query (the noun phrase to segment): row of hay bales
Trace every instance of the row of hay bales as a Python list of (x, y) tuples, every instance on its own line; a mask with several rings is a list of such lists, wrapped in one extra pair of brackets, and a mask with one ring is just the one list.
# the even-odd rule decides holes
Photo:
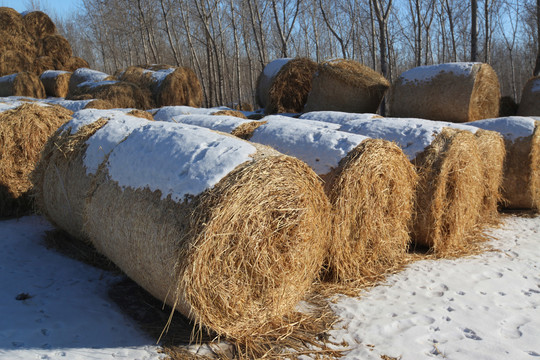
[(531, 79), (524, 88), (520, 107), (513, 109), (506, 99), (501, 99), (498, 78), (492, 67), (484, 63), (451, 63), (417, 67), (402, 73), (392, 85), (379, 73), (353, 60), (335, 59), (318, 64), (306, 58), (278, 59), (271, 62), (264, 68), (258, 79), (256, 98), (258, 103), (267, 114), (282, 113), (297, 113), (317, 111), (342, 111), (354, 113), (376, 113), (386, 93), (388, 112), (395, 117), (411, 117), (459, 123), (497, 117), (502, 110), (508, 115), (530, 116), (539, 115), (540, 79), (536, 78)]

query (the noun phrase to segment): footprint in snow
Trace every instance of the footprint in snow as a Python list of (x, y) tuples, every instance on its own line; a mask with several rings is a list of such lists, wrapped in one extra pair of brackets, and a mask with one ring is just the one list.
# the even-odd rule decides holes
[(466, 337), (473, 340), (477, 340), (478, 341), (483, 339), (477, 335), (474, 330), (466, 328), (463, 330), (465, 337)]

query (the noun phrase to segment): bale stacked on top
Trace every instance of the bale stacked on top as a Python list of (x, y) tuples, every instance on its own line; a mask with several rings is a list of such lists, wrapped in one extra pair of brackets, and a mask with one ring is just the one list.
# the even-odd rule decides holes
[[(152, 294), (202, 325), (214, 330), (220, 335), (241, 338), (266, 332), (270, 323), (291, 311), (307, 290), (320, 268), (327, 241), (328, 204), (316, 176), (304, 163), (271, 150), (201, 128), (172, 123), (148, 122), (132, 126), (128, 115), (121, 119), (95, 120), (108, 115), (106, 111), (93, 110), (97, 115), (88, 118), (89, 109), (75, 114), (75, 119), (52, 137), (49, 144), (58, 143), (78, 156), (62, 156), (58, 147), (50, 145), (40, 164), (45, 173), (54, 173), (50, 159), (62, 160), (65, 168), (82, 175), (83, 179), (69, 178), (69, 172), (59, 171), (60, 180), (36, 175), (36, 187), (41, 198), (54, 186), (58, 203), (64, 199), (58, 184), (84, 181), (92, 189), (75, 189), (80, 199), (74, 202), (86, 220), (82, 233), (127, 274)], [(44, 211), (60, 222), (63, 216), (47, 213), (48, 205)]]
[(304, 112), (323, 110), (331, 110), (358, 113), (375, 113), (377, 110), (390, 84), (382, 75), (371, 69), (353, 60), (337, 59), (324, 62), (320, 64), (313, 79), (312, 86), (305, 105)]
[(138, 66), (131, 66), (119, 75), (120, 80), (134, 83), (151, 92), (154, 101), (157, 107), (179, 105), (185, 105), (195, 107), (200, 107), (202, 103), (202, 88), (198, 79), (194, 72), (190, 69), (186, 67), (167, 67), (161, 69), (157, 64), (149, 68), (145, 68)]
[(461, 123), (488, 118), (497, 117), (499, 112), (500, 94), (499, 83), (496, 73), (490, 65), (482, 63), (451, 63), (417, 67), (402, 73), (391, 87), (389, 104), (391, 116), (404, 117), (412, 117)]
[(520, 116), (540, 116), (540, 76), (536, 76), (529, 79), (525, 85), (522, 92), (521, 101), (518, 108), (517, 115)]
[(508, 117), (506, 118), (497, 118), (478, 121), (469, 124), (479, 128), (499, 132), (504, 138), (506, 149), (506, 160), (504, 170), (503, 192), (504, 206), (510, 209), (540, 209), (540, 122), (531, 118), (523, 117)]
[(293, 59), (290, 58), (282, 58), (271, 61), (267, 64), (259, 75), (257, 80), (256, 93), (256, 99), (257, 103), (261, 108), (265, 108), (269, 105), (270, 101), (269, 96), (269, 91), (274, 79), (281, 69), (287, 63)]
[(17, 73), (0, 77), (0, 97), (15, 96), (25, 96), (35, 98), (46, 98), (45, 90), (38, 76), (30, 72), (20, 72)]
[(0, 113), (0, 217), (9, 216), (19, 216), (31, 210), (30, 192), (31, 188), (31, 183), (28, 177), (39, 159), (41, 151), (49, 137), (65, 122), (71, 118), (72, 112), (59, 106), (50, 106), (33, 103), (26, 103), (14, 109), (4, 111)]
[(417, 244), (428, 246), (438, 255), (452, 254), (456, 251), (465, 250), (469, 247), (467, 236), (474, 233), (478, 225), (486, 221), (484, 204), (487, 193), (484, 188), (486, 184), (482, 163), (473, 127), (455, 124), (451, 128), (445, 123), (416, 119), (388, 118), (363, 119), (340, 121), (339, 117), (335, 118), (329, 117), (326, 126), (335, 128), (352, 133), (396, 142), (415, 166), (420, 177), (416, 199), (416, 215), (414, 219), (413, 236)]
[(54, 70), (47, 70), (40, 75), (40, 79), (44, 87), (45, 92), (47, 96), (54, 97), (60, 97), (64, 98), (68, 95), (69, 85), (72, 73), (66, 71)]

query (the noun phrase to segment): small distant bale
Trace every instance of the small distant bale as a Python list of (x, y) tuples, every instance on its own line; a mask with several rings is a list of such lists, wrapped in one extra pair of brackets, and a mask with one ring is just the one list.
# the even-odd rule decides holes
[(89, 65), (87, 61), (79, 57), (73, 56), (74, 57), (70, 57), (64, 64), (62, 70), (73, 72), (80, 68), (89, 68)]
[(269, 91), (275, 77), (283, 66), (293, 59), (289, 58), (281, 58), (272, 61), (267, 64), (261, 72), (257, 80), (256, 93), (256, 100), (258, 104), (261, 108), (266, 108), (269, 103)]
[(13, 216), (19, 216), (32, 211), (31, 191), (32, 187), (29, 177), (40, 157), (40, 153), (48, 139), (62, 124), (70, 119), (72, 112), (59, 106), (45, 106), (34, 103), (26, 103), (16, 108), (0, 113), (0, 149), (2, 149), (0, 159), (0, 217)]
[(28, 12), (22, 16), (23, 23), (27, 33), (35, 39), (41, 39), (49, 35), (54, 35), (56, 32), (56, 27), (54, 23), (47, 14), (41, 11), (32, 11)]
[(33, 59), (23, 52), (12, 50), (8, 50), (0, 53), (0, 76), (3, 76), (21, 72), (33, 72), (34, 68), (33, 63)]
[(40, 75), (44, 72), (50, 70), (60, 70), (63, 66), (60, 62), (60, 61), (54, 58), (52, 58), (48, 56), (40, 56), (34, 60), (33, 68), (34, 72), (38, 75)]
[(18, 73), (0, 77), (0, 97), (15, 96), (23, 96), (35, 98), (46, 98), (45, 90), (38, 76), (33, 73), (27, 72)]
[(413, 117), (434, 120), (447, 121), (460, 123), (495, 117), (499, 115), (500, 90), (498, 78), (492, 67), (488, 64), (466, 62), (462, 63), (450, 63), (417, 67), (402, 73), (392, 86), (389, 98), (390, 115), (398, 117)]
[(47, 70), (41, 74), (40, 79), (43, 84), (45, 90), (46, 96), (56, 97), (60, 97), (64, 98), (68, 95), (69, 83), (71, 77), (71, 73), (66, 71), (54, 70)]
[(299, 113), (303, 111), (305, 105), (312, 86), (312, 79), (318, 67), (317, 63), (307, 58), (296, 58), (289, 61), (281, 67), (279, 71), (273, 79), (272, 83), (268, 91), (268, 103), (265, 109), (266, 114), (285, 113)]
[(56, 59), (63, 64), (69, 60), (72, 56), (72, 48), (67, 39), (62, 36), (57, 34), (47, 35), (43, 39), (39, 40), (38, 50), (42, 56), (48, 56)]
[(244, 119), (248, 119), (247, 118), (242, 112), (234, 110), (221, 110), (210, 114), (213, 115), (217, 116), (221, 115), (232, 116)]
[[(101, 99), (93, 99), (84, 106), (84, 109), (113, 109), (115, 108), (113, 104), (110, 101)], [(91, 95), (88, 94), (84, 97), (88, 97), (91, 98)], [(90, 100), (88, 99), (79, 99), (82, 100)]]
[(516, 116), (518, 111), (518, 105), (511, 96), (502, 96), (500, 102), (499, 117), (503, 117)]
[(339, 111), (357, 113), (375, 113), (377, 110), (390, 84), (381, 74), (355, 61), (351, 60), (338, 59), (327, 61), (319, 65), (317, 72), (313, 79), (312, 88), (308, 96), (304, 112), (317, 111)]
[(517, 112), (517, 116), (540, 116), (540, 75), (529, 79), (525, 85), (523, 89), (520, 103)]

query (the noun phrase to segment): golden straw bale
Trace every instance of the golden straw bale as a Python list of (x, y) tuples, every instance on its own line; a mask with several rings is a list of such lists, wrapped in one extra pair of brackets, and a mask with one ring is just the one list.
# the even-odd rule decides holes
[(540, 76), (536, 76), (529, 79), (525, 85), (522, 92), (521, 101), (518, 108), (517, 115), (520, 116), (540, 116)]
[(32, 210), (30, 198), (32, 186), (29, 177), (39, 159), (42, 150), (47, 140), (62, 124), (70, 119), (72, 112), (59, 106), (43, 106), (33, 103), (26, 103), (16, 108), (0, 113), (0, 217), (9, 216), (19, 216)]
[(48, 35), (52, 35), (56, 33), (56, 27), (54, 23), (47, 14), (41, 11), (32, 11), (26, 13), (22, 18), (24, 26), (28, 34), (35, 39), (39, 39), (43, 38)]
[(395, 81), (390, 92), (389, 101), (390, 112), (392, 116), (405, 117), (411, 117), (454, 122), (467, 122), (481, 119), (497, 117), (499, 113), (500, 91), (498, 78), (491, 65), (480, 63), (451, 63), (418, 67), (405, 72)]
[(0, 77), (0, 97), (13, 96), (23, 96), (35, 98), (44, 98), (46, 97), (44, 88), (38, 76), (30, 72), (21, 72), (19, 73)]
[(179, 67), (164, 79), (160, 85), (156, 95), (156, 105), (159, 107), (175, 105), (185, 105), (195, 107), (200, 107), (202, 104), (202, 87), (195, 73), (190, 68), (184, 67)]
[(152, 121), (154, 121), (154, 119), (151, 113), (147, 111), (136, 109), (134, 109), (127, 112), (127, 114), (132, 116), (141, 118), (146, 119)]
[(0, 7), (0, 32), (4, 32), (19, 35), (24, 33), (24, 27), (23, 18), (19, 12), (11, 8), (7, 7)]
[(122, 81), (107, 81), (102, 83), (91, 83), (85, 86), (79, 86), (75, 92), (68, 94), (67, 99), (75, 99), (78, 95), (88, 94), (94, 99), (106, 100), (115, 108), (135, 108), (143, 110), (154, 108), (151, 96), (150, 91), (141, 88), (135, 84)]
[(56, 34), (51, 35), (47, 35), (43, 38), (38, 41), (38, 48), (40, 55), (44, 56), (48, 56), (55, 59), (59, 61), (63, 64), (69, 60), (72, 56), (72, 50), (71, 46), (67, 40), (63, 36)]
[(33, 72), (34, 69), (33, 64), (33, 60), (27, 55), (23, 52), (8, 50), (0, 53), (0, 76), (4, 76), (21, 72)]
[(78, 89), (79, 85), (90, 82), (94, 83), (104, 81), (114, 81), (115, 77), (105, 73), (87, 68), (77, 68), (72, 74), (69, 85), (69, 90), (68, 92), (72, 98), (81, 94), (81, 89)]
[(312, 86), (313, 75), (317, 70), (319, 64), (307, 58), (295, 58), (283, 65), (277, 74), (273, 79), (272, 83), (268, 91), (268, 103), (265, 109), (266, 114), (281, 113), (297, 113), (302, 112)]
[(80, 68), (89, 68), (89, 65), (87, 61), (79, 57), (72, 56), (66, 61), (64, 63), (62, 70), (73, 72)]
[[(86, 109), (114, 109), (115, 107), (110, 101), (106, 100), (99, 99), (95, 99), (91, 101), (83, 108)], [(92, 96), (88, 94), (87, 93), (87, 97), (89, 97), (89, 99), (79, 99), (82, 100), (88, 100), (92, 98)]]
[(234, 110), (221, 110), (216, 112), (211, 114), (211, 115), (215, 115), (217, 116), (221, 115), (232, 116), (244, 119), (248, 119), (247, 118), (242, 112)]
[(33, 65), (33, 70), (37, 75), (41, 75), (44, 72), (48, 70), (61, 70), (63, 66), (60, 62), (60, 61), (54, 58), (52, 58), (48, 56), (40, 56), (35, 59)]
[(416, 202), (416, 214), (413, 229), (413, 237), (417, 244), (430, 247), (436, 255), (445, 255), (466, 251), (470, 244), (468, 237), (476, 231), (481, 214), (484, 195), (484, 187), (482, 161), (479, 154), (477, 142), (474, 135), (467, 131), (448, 128), (444, 128), (427, 148), (413, 160), (419, 175), (419, 183)]
[(71, 76), (71, 72), (49, 70), (42, 73), (40, 77), (41, 82), (42, 82), (47, 96), (56, 97), (60, 97), (64, 98), (68, 95), (69, 83)]
[(358, 113), (375, 113), (379, 106), (386, 91), (390, 85), (388, 81), (380, 74), (366, 66), (352, 60), (337, 59), (325, 62), (319, 65), (317, 72), (313, 79), (312, 86), (303, 112), (331, 110)]
[(292, 59), (288, 58), (280, 58), (272, 61), (267, 64), (258, 76), (256, 88), (256, 100), (258, 104), (261, 108), (266, 108), (269, 103), (269, 91), (273, 81), (275, 77), (284, 65)]

